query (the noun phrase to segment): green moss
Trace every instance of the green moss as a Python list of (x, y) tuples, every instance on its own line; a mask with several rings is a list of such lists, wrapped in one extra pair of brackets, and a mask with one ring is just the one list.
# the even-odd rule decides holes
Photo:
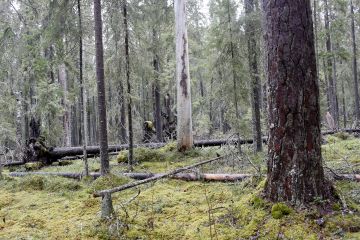
[(333, 135), (334, 136), (338, 138), (338, 139), (345, 140), (349, 139), (351, 136), (351, 135), (345, 132), (338, 132)]
[(44, 165), (40, 162), (30, 162), (25, 164), (25, 169), (28, 171), (32, 171), (41, 169), (43, 166)]
[(271, 214), (274, 219), (279, 219), (286, 215), (288, 215), (293, 211), (288, 206), (283, 203), (277, 203), (273, 205), (271, 210)]
[(88, 191), (89, 193), (93, 193), (93, 192), (107, 189), (112, 188), (128, 183), (131, 180), (128, 178), (124, 177), (120, 177), (112, 174), (108, 174), (108, 175), (97, 178), (96, 180), (92, 182), (90, 186)]
[(43, 190), (45, 184), (44, 177), (34, 175), (36, 176), (27, 176), (23, 178), (21, 178), (18, 184), (18, 186), (20, 189), (27, 190)]
[(254, 208), (264, 208), (266, 206), (266, 202), (260, 197), (256, 195), (255, 195), (253, 199), (251, 200), (251, 204), (252, 204)]
[(336, 203), (332, 205), (332, 209), (335, 211), (340, 211), (341, 209), (341, 205), (338, 203)]

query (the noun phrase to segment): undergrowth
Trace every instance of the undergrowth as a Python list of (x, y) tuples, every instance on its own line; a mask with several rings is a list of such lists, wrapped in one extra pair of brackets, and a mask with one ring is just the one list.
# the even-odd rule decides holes
[[(112, 175), (95, 180), (85, 179), (78, 181), (58, 177), (32, 176), (21, 178), (11, 178), (6, 176), (0, 183), (0, 239), (360, 239), (360, 182), (336, 181), (335, 186), (343, 201), (333, 205), (330, 212), (324, 213), (316, 207), (309, 209), (298, 209), (281, 203), (277, 204), (271, 203), (262, 197), (262, 190), (265, 183), (265, 179), (250, 178), (241, 182), (225, 183), (189, 182), (165, 179), (133, 189), (113, 194), (113, 203), (116, 216), (106, 221), (100, 220), (100, 199), (92, 197), (92, 192), (125, 184), (133, 180), (119, 176), (128, 166), (115, 158), (111, 161)], [(139, 164), (134, 169), (138, 172), (164, 172), (202, 160), (226, 154), (225, 149), (213, 148), (198, 149), (187, 155), (174, 151), (169, 145), (161, 149), (134, 151)], [(358, 156), (351, 155), (357, 152), (360, 146), (359, 140), (350, 137), (345, 140), (334, 136), (327, 138), (328, 144), (323, 147), (323, 154), (327, 164), (342, 170), (344, 155), (348, 156), (348, 160), (351, 164), (358, 162)], [(232, 159), (203, 167), (198, 171), (207, 172), (256, 172), (246, 159)], [(84, 163), (79, 160), (65, 166), (52, 166), (44, 168), (40, 171), (82, 172)], [(254, 164), (264, 166), (264, 153), (253, 157), (245, 147), (244, 150)], [(99, 167), (98, 159), (89, 159), (90, 171), (97, 171)]]

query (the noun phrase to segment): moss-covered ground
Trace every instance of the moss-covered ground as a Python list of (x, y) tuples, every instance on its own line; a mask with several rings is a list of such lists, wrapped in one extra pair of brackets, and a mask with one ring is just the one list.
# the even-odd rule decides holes
[[(23, 167), (5, 170), (5, 179), (0, 180), (0, 239), (360, 239), (360, 182), (338, 181), (334, 183), (342, 201), (331, 206), (333, 210), (325, 214), (320, 210), (328, 203), (319, 199), (312, 208), (295, 209), (284, 204), (269, 203), (261, 197), (261, 191), (265, 182), (264, 178), (250, 178), (241, 182), (224, 183), (216, 182), (193, 182), (165, 179), (112, 195), (116, 215), (110, 220), (100, 220), (100, 199), (91, 197), (93, 191), (121, 185), (133, 180), (119, 176), (127, 169), (123, 156), (123, 152), (111, 159), (112, 176), (95, 180), (85, 179), (80, 181), (56, 177), (32, 176), (21, 178), (13, 178), (6, 176), (9, 171), (24, 171)], [(135, 166), (135, 172), (163, 172), (234, 151), (228, 147), (197, 149), (185, 154), (177, 153), (170, 145), (158, 150), (136, 149), (135, 156), (139, 164)], [(327, 143), (323, 148), (323, 154), (326, 165), (338, 172), (360, 172), (360, 139), (340, 136), (331, 136), (326, 138)], [(265, 153), (254, 156), (249, 149), (243, 148), (244, 154), (239, 157), (229, 157), (219, 162), (194, 170), (203, 172), (242, 173), (257, 173), (254, 167), (262, 166), (260, 171), (265, 172)], [(78, 160), (67, 166), (54, 165), (40, 170), (55, 172), (82, 172), (83, 162)], [(90, 171), (99, 171), (98, 159), (89, 159)]]

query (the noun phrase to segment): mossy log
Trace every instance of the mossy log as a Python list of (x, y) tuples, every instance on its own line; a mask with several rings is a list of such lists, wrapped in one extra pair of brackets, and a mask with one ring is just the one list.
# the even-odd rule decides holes
[[(219, 174), (206, 173), (202, 174), (190, 173), (178, 173), (168, 177), (169, 178), (188, 181), (196, 181), (200, 180), (209, 181), (238, 181), (253, 176), (250, 174), (225, 174), (217, 173)], [(14, 177), (22, 177), (32, 175), (55, 176), (66, 177), (64, 178), (80, 179), (84, 177), (85, 175), (78, 173), (54, 172), (13, 172), (8, 175)], [(123, 173), (119, 175), (139, 180), (147, 179), (149, 178), (162, 176), (165, 173)], [(95, 179), (101, 176), (100, 173), (89, 173), (90, 176)]]

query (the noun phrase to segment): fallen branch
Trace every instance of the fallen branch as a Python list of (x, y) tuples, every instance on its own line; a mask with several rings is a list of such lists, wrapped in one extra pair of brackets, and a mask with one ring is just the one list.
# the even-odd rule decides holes
[(17, 166), (25, 164), (23, 161), (12, 161), (10, 162), (6, 162), (2, 163), (2, 166), (8, 167), (11, 166)]
[[(192, 181), (202, 180), (207, 181), (234, 181), (243, 180), (244, 178), (251, 177), (251, 174), (211, 174), (207, 173), (203, 174), (187, 173), (180, 173), (168, 176), (173, 179)], [(84, 177), (84, 175), (80, 173), (53, 172), (13, 172), (8, 175), (14, 177), (21, 177), (34, 175), (53, 176), (57, 176), (74, 179), (80, 179)], [(149, 179), (147, 178), (158, 177), (164, 174), (161, 173), (122, 173), (117, 176), (124, 176), (138, 180)], [(101, 176), (100, 173), (89, 173), (90, 176), (95, 179)]]
[(95, 197), (99, 197), (103, 196), (128, 189), (140, 185), (154, 181), (159, 179), (168, 177), (175, 174), (191, 169), (202, 165), (216, 161), (225, 157), (221, 156), (216, 158), (208, 160), (202, 161), (198, 163), (191, 165), (179, 168), (164, 174), (160, 174), (157, 176), (153, 176), (153, 177), (126, 184), (121, 186), (106, 190), (98, 191), (100, 192), (96, 192), (92, 195)]

